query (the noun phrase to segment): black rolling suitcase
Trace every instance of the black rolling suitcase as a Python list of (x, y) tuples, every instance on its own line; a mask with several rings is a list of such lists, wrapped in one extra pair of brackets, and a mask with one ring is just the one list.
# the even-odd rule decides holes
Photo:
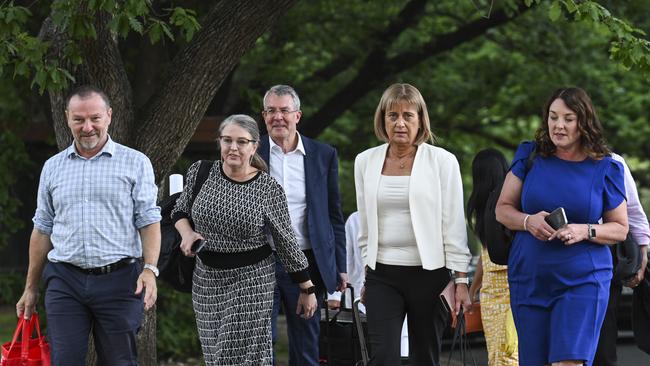
[(366, 341), (367, 330), (365, 314), (360, 313), (358, 309), (359, 299), (355, 299), (354, 294), (354, 289), (348, 283), (348, 287), (353, 304), (352, 308), (345, 308), (345, 298), (347, 291), (342, 296), (340, 309), (336, 311), (330, 311), (326, 305), (321, 309), (320, 332), (319, 342), (320, 350), (319, 364), (333, 366), (367, 366), (368, 356)]

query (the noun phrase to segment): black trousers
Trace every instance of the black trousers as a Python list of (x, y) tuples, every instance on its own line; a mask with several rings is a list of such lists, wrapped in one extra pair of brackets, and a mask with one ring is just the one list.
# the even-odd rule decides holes
[[(609, 300), (599, 339), (596, 353), (594, 359), (593, 366), (617, 366), (617, 340), (618, 334), (617, 311), (619, 300), (622, 290), (622, 285), (615, 273), (611, 282)], [(617, 263), (616, 256), (615, 246), (611, 246), (614, 269)]]
[(394, 366), (400, 364), (401, 331), (405, 315), (408, 314), (409, 352), (409, 365), (414, 366), (438, 366), (442, 335), (445, 328), (447, 319), (443, 311), (439, 295), (450, 279), (450, 271), (445, 268), (430, 271), (418, 266), (396, 266), (377, 263), (375, 270), (367, 269), (365, 289), (369, 347), (371, 352), (369, 365), (375, 366), (380, 365)]

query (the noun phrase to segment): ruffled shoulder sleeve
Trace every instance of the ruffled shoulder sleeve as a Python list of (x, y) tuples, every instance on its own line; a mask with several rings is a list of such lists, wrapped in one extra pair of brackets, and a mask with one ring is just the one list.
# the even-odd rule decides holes
[(527, 172), (527, 167), (528, 159), (530, 155), (535, 149), (535, 142), (531, 141), (523, 141), (518, 147), (509, 170), (513, 172), (512, 173), (523, 181), (525, 179)]
[(609, 157), (605, 157), (606, 162), (603, 163), (607, 164), (605, 171), (604, 198), (604, 207), (605, 211), (609, 211), (619, 206), (623, 200), (626, 200), (626, 192), (624, 182), (624, 169), (621, 163)]

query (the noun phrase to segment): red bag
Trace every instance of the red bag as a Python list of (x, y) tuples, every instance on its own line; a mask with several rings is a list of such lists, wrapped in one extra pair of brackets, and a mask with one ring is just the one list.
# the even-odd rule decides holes
[[(12, 341), (2, 344), (2, 357), (0, 362), (0, 366), (51, 366), (49, 344), (46, 342), (45, 337), (41, 335), (38, 316), (35, 312), (29, 321), (20, 316)], [(35, 326), (38, 338), (31, 338)], [(17, 341), (18, 335), (22, 333), (22, 341)]]

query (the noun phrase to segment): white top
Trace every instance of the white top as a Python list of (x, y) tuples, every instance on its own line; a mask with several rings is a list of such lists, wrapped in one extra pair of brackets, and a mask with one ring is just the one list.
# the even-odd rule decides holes
[(412, 224), (409, 203), (409, 184), (410, 176), (391, 176), (381, 175), (377, 198), (378, 220), (378, 245), (377, 262), (390, 265), (413, 266), (418, 266), (422, 264), (419, 256)]
[(270, 149), (269, 160), (269, 166), (270, 174), (283, 188), (286, 194), (289, 212), (291, 220), (291, 224), (299, 245), (302, 250), (311, 249), (311, 245), (309, 241), (306, 218), (307, 214), (304, 160), (306, 153), (300, 135), (297, 133), (298, 143), (295, 149), (285, 154), (279, 146), (269, 137), (269, 145)]
[[(422, 266), (425, 270), (432, 270), (444, 267), (456, 271), (467, 272), (471, 256), (467, 243), (467, 233), (464, 212), (463, 189), (459, 165), (454, 155), (441, 148), (425, 143), (419, 145), (414, 159), (408, 191), (411, 221)], [(356, 157), (354, 170), (357, 205), (360, 217), (359, 245), (364, 263), (374, 269), (377, 260), (379, 232), (377, 199), (382, 168), (385, 160), (388, 144), (365, 150)]]

